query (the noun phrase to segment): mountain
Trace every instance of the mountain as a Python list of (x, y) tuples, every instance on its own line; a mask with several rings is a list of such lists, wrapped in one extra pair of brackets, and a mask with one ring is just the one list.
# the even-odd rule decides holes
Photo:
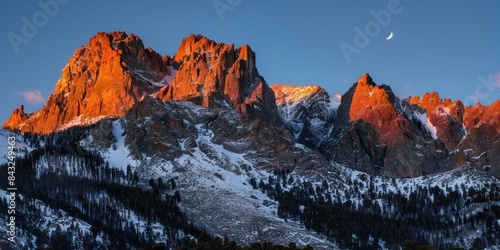
[(446, 99), (442, 100), (436, 92), (424, 94), (421, 98), (417, 96), (411, 97), (407, 100), (409, 104), (419, 107), (424, 112), (425, 112), (428, 123), (436, 128), (433, 132), (433, 138), (441, 140), (448, 150), (454, 150), (466, 134), (466, 128), (462, 125), (465, 108), (461, 101), (453, 101), (450, 99)]
[(441, 144), (433, 139), (427, 127), (412, 117), (412, 113), (405, 113), (403, 103), (394, 94), (389, 86), (377, 86), (369, 75), (365, 74), (342, 96), (341, 103), (338, 109), (333, 130), (328, 141), (324, 143), (320, 150), (331, 159), (338, 163), (343, 164), (357, 170), (373, 174), (395, 177), (413, 177), (428, 173), (434, 173), (442, 171), (446, 157), (446, 148)]
[[(363, 249), (398, 249), (408, 245), (432, 245), (438, 249), (469, 248), (483, 244), (493, 248), (500, 246), (500, 177), (499, 158), (500, 100), (490, 105), (464, 106), (461, 102), (441, 98), (438, 93), (428, 93), (421, 97), (397, 98), (389, 86), (376, 84), (369, 74), (362, 75), (344, 95), (331, 95), (319, 86), (268, 85), (256, 69), (256, 55), (247, 44), (236, 49), (233, 44), (218, 43), (200, 35), (192, 35), (184, 39), (174, 57), (163, 56), (144, 46), (139, 37), (121, 32), (99, 33), (71, 57), (45, 106), (35, 113), (26, 113), (23, 106), (15, 110), (0, 132), (0, 176), (12, 175), (12, 164), (16, 165), (15, 184), (19, 188), (16, 202), (17, 244), (10, 244), (5, 234), (0, 235), (0, 248), (23, 249), (51, 248), (56, 249), (171, 249), (178, 248), (229, 249)], [(0, 198), (0, 221), (10, 222), (9, 201)], [(0, 193), (5, 195), (10, 184), (7, 178), (0, 178)], [(8, 138), (15, 138), (15, 147), (10, 146)]]
[(498, 178), (500, 178), (500, 155), (497, 153), (500, 152), (500, 101), (498, 100), (489, 106), (479, 105), (465, 107), (464, 123), (463, 123), (467, 130), (467, 134), (463, 141), (457, 147), (466, 155), (466, 161), (469, 161), (478, 169), (492, 172), (490, 173)]
[(247, 113), (276, 125), (281, 123), (277, 111), (274, 94), (263, 78), (257, 71), (255, 59), (255, 54), (247, 44), (235, 49), (233, 44), (217, 43), (200, 35), (191, 35), (184, 39), (174, 57), (174, 61), (180, 65), (176, 76), (171, 84), (164, 87), (155, 96), (163, 101), (174, 100), (187, 100), (206, 107), (216, 108), (221, 107), (231, 107), (243, 113)]
[(140, 38), (134, 35), (128, 35), (123, 32), (113, 32), (111, 33), (99, 33), (91, 39), (86, 46), (82, 46), (76, 50), (64, 68), (60, 79), (56, 84), (54, 91), (48, 98), (46, 105), (40, 110), (33, 114), (25, 114), (22, 107), (16, 110), (8, 121), (3, 124), (3, 128), (13, 129), (38, 133), (49, 133), (73, 124), (90, 123), (105, 116), (123, 116), (126, 110), (132, 107), (142, 96), (151, 94), (158, 90), (172, 74), (172, 68), (169, 64), (170, 58), (161, 56), (150, 48), (145, 48)]
[(44, 108), (33, 114), (25, 114), (22, 106), (14, 111), (10, 119), (3, 124), (2, 128), (39, 133), (48, 133), (74, 125), (94, 123), (106, 116), (122, 116), (144, 95), (153, 95), (162, 100), (187, 100), (209, 107), (232, 107), (241, 112), (250, 114), (277, 125), (281, 123), (277, 113), (274, 94), (255, 67), (255, 54), (247, 44), (235, 50), (233, 44), (216, 43), (200, 35), (192, 35), (184, 39), (173, 60), (168, 56), (163, 57), (150, 48), (144, 48), (143, 42), (135, 34), (128, 35), (123, 32), (113, 32), (111, 33), (99, 33), (84, 47), (78, 48), (63, 70), (62, 75)]
[(469, 162), (477, 169), (490, 172), (500, 178), (500, 170), (495, 166), (500, 162), (496, 153), (500, 143), (498, 137), (499, 101), (489, 106), (478, 105), (466, 107), (458, 100), (442, 99), (434, 92), (401, 100), (394, 95), (390, 87), (376, 85), (368, 74), (364, 75), (343, 95), (330, 96), (323, 88), (312, 86), (300, 87), (282, 84), (269, 86), (256, 68), (255, 54), (247, 44), (235, 49), (234, 44), (218, 43), (201, 35), (191, 35), (183, 40), (174, 57), (162, 56), (149, 47), (145, 48), (139, 37), (121, 32), (97, 33), (86, 45), (77, 49), (63, 70), (62, 75), (44, 107), (35, 113), (26, 113), (23, 106), (15, 110), (10, 118), (2, 125), (4, 129), (47, 134), (78, 125), (92, 124), (106, 117), (121, 117), (145, 96), (151, 96), (163, 101), (188, 101), (210, 108), (230, 108), (290, 131), (297, 142), (321, 152), (326, 158), (354, 169), (373, 174), (395, 177), (412, 177), (449, 170)]
[(233, 44), (218, 43), (201, 35), (191, 35), (183, 40), (174, 57), (162, 56), (149, 47), (145, 48), (139, 37), (121, 32), (97, 33), (85, 46), (77, 49), (63, 70), (62, 75), (44, 107), (35, 113), (26, 113), (23, 106), (15, 110), (9, 120), (3, 124), (3, 128), (27, 132), (49, 133), (77, 125), (92, 124), (106, 117), (121, 117), (144, 96), (152, 96), (163, 101), (188, 101), (210, 108), (231, 108), (291, 131), (298, 142), (323, 153), (328, 159), (365, 172), (396, 177), (412, 177), (448, 170), (468, 162), (478, 169), (487, 170), (499, 178), (498, 158), (494, 152), (498, 147), (498, 101), (490, 106), (477, 105), (466, 108), (459, 100), (441, 99), (438, 93), (428, 93), (421, 97), (416, 96), (401, 100), (395, 96), (389, 86), (377, 86), (368, 75), (362, 76), (344, 96), (333, 96), (332, 102), (325, 90), (315, 86), (300, 87), (278, 84), (269, 87), (256, 68), (255, 54), (247, 44), (235, 49)]
[(434, 137), (443, 143), (446, 148), (451, 152), (451, 162), (455, 166), (468, 162), (474, 167), (479, 170), (486, 171), (500, 179), (500, 171), (498, 167), (494, 167), (500, 165), (500, 160), (496, 152), (500, 152), (500, 101), (497, 101), (488, 106), (477, 104), (473, 106), (464, 106), (460, 100), (453, 101), (449, 99), (441, 99), (438, 93), (428, 93), (421, 97), (410, 97), (406, 102), (422, 111), (426, 114), (428, 124), (434, 128)]
[(467, 163), (481, 171), (489, 171), (493, 175), (500, 179), (499, 169), (494, 167), (500, 164), (495, 153), (498, 149), (499, 139), (499, 123), (500, 117), (498, 101), (489, 106), (478, 105), (465, 107), (460, 100), (441, 99), (438, 93), (427, 93), (421, 97), (415, 96), (402, 100), (396, 97), (389, 86), (378, 86), (369, 75), (365, 74), (342, 96), (341, 103), (338, 108), (333, 129), (329, 137), (318, 149), (328, 158), (357, 170), (373, 174), (390, 176), (398, 178), (405, 177), (413, 177), (450, 170)]

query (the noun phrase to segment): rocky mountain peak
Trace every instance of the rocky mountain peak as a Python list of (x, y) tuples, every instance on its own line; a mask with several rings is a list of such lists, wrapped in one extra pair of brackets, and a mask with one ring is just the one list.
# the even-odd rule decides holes
[(453, 101), (450, 99), (442, 99), (437, 92), (432, 92), (430, 93), (426, 93), (421, 97), (416, 96), (410, 97), (406, 100), (409, 104), (414, 106), (426, 113), (428, 124), (434, 127), (436, 131), (435, 133), (435, 137), (443, 142), (447, 149), (452, 150), (457, 146), (466, 134), (466, 132), (462, 124), (464, 116), (465, 110), (464, 106), (461, 101)]
[(459, 100), (454, 101), (448, 98), (442, 99), (437, 92), (432, 92), (428, 93), (425, 93), (422, 97), (414, 96), (408, 98), (409, 104), (413, 105), (417, 105), (427, 111), (428, 117), (431, 113), (436, 111), (436, 109), (441, 108), (441, 110), (436, 112), (446, 112), (457, 121), (462, 122), (465, 109), (463, 103)]
[(215, 47), (216, 43), (215, 41), (209, 39), (204, 36), (197, 34), (199, 35), (197, 35), (192, 34), (185, 38), (184, 38), (179, 47), (177, 52), (174, 57), (174, 61), (180, 62), (183, 61), (185, 56), (189, 56), (195, 52), (205, 51), (209, 50), (214, 47)]
[(65, 67), (60, 78), (46, 104), (42, 109), (30, 116), (18, 109), (4, 125), (5, 128), (41, 133), (49, 133), (76, 125), (93, 123), (105, 117), (120, 117), (145, 95), (150, 95), (164, 101), (173, 100), (184, 100), (212, 108), (228, 107), (249, 114), (280, 126), (281, 120), (277, 111), (274, 94), (263, 78), (259, 74), (255, 65), (255, 54), (247, 44), (235, 49), (233, 44), (217, 43), (201, 35), (191, 35), (183, 40), (173, 60), (168, 56), (162, 56), (149, 47), (145, 48), (141, 39), (133, 34), (118, 31), (109, 33), (101, 32), (92, 37), (86, 45), (77, 48)]
[(75, 125), (92, 123), (106, 116), (123, 116), (128, 109), (132, 107), (142, 95), (148, 95), (157, 91), (160, 87), (165, 85), (165, 78), (172, 74), (168, 57), (163, 57), (151, 49), (146, 49), (138, 36), (132, 34), (128, 35), (124, 32), (116, 32), (106, 33), (100, 32), (90, 39), (86, 46), (82, 46), (76, 50), (62, 71), (62, 75), (56, 85), (53, 93), (48, 98), (46, 105), (40, 110), (26, 119), (18, 119), (15, 115), (4, 124), (4, 128), (8, 128), (39, 133), (49, 133), (57, 130)]
[[(372, 123), (382, 127), (381, 120), (393, 120), (396, 116), (396, 111), (394, 104), (396, 98), (390, 87), (385, 85), (378, 86), (372, 79), (368, 73), (366, 73), (355, 83), (352, 86), (342, 97), (338, 114), (345, 116), (337, 121), (345, 124), (337, 124), (340, 126), (345, 125), (346, 122), (354, 122), (360, 119), (364, 120), (371, 119), (369, 120), (375, 119), (379, 121), (372, 121)], [(377, 115), (369, 115), (375, 112), (378, 108), (384, 111), (382, 112), (376, 111)]]
[(281, 124), (276, 107), (274, 93), (257, 71), (255, 60), (255, 54), (247, 44), (235, 49), (233, 44), (217, 43), (205, 37), (198, 35), (191, 35), (183, 40), (173, 60), (180, 65), (172, 84), (163, 87), (155, 96), (164, 101), (173, 100), (184, 100), (208, 107), (215, 108), (224, 107), (233, 108), (241, 112), (250, 114), (274, 124)]
[(20, 129), (18, 126), (18, 124), (23, 124), (29, 117), (29, 115), (25, 113), (23, 104), (21, 106), (13, 111), (11, 117), (1, 126), (4, 128), (15, 130)]
[(357, 84), (362, 85), (367, 85), (376, 86), (375, 82), (373, 80), (369, 74), (370, 73), (366, 73), (358, 79)]
[[(341, 104), (338, 109), (334, 127), (329, 140), (322, 145), (320, 150), (337, 162), (365, 172), (376, 174), (383, 174), (394, 177), (417, 176), (423, 173), (436, 172), (439, 166), (437, 159), (442, 156), (437, 156), (427, 143), (431, 137), (426, 133), (422, 132), (420, 128), (414, 124), (412, 119), (401, 110), (401, 101), (395, 96), (390, 87), (383, 85), (377, 85), (368, 74), (364, 74), (342, 97)], [(432, 147), (440, 147), (433, 144)]]

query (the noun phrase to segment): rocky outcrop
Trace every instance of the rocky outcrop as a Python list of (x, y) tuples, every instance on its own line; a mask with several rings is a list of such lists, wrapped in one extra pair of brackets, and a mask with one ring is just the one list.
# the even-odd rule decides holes
[(282, 84), (276, 84), (271, 86), (276, 96), (276, 101), (277, 107), (285, 128), (291, 131), (299, 142), (311, 148), (315, 149), (319, 147), (333, 129), (334, 118), (336, 113), (328, 94), (324, 89), (318, 86), (311, 85), (302, 87)]
[(3, 125), (4, 128), (39, 133), (49, 133), (70, 125), (90, 123), (103, 116), (122, 116), (144, 95), (155, 93), (161, 86), (165, 85), (165, 78), (170, 75), (173, 68), (169, 66), (170, 58), (161, 56), (150, 48), (145, 48), (141, 40), (133, 34), (128, 35), (123, 32), (114, 32), (110, 33), (99, 33), (90, 40), (87, 45), (77, 49), (62, 71), (62, 75), (55, 87), (54, 92), (50, 95), (46, 104), (43, 108), (29, 117), (20, 109), (16, 110), (12, 117)]
[(24, 110), (24, 106), (22, 104), (20, 107), (14, 110), (11, 116), (8, 121), (7, 121), (3, 124), (3, 128), (6, 128), (12, 130), (21, 130), (21, 129), (20, 125), (25, 123), (29, 118), (31, 114), (26, 114)]
[(188, 136), (182, 122), (182, 118), (174, 113), (175, 110), (170, 109), (166, 104), (159, 100), (146, 96), (129, 110), (126, 114), (123, 120), (125, 122), (126, 134), (125, 145), (127, 145), (132, 155), (137, 159), (142, 159), (143, 155), (162, 155), (165, 160), (172, 160), (182, 155), (182, 151), (179, 142), (180, 139), (184, 139)]
[(414, 105), (422, 109), (425, 113), (430, 125), (436, 128), (435, 137), (444, 143), (444, 144), (448, 150), (454, 150), (466, 134), (466, 130), (462, 124), (465, 111), (465, 108), (461, 101), (453, 101), (450, 99), (441, 99), (438, 93), (434, 92), (425, 94), (420, 98), (417, 96), (408, 98), (407, 102), (411, 105)]
[(442, 142), (448, 150), (452, 152), (448, 161), (452, 166), (459, 166), (467, 162), (478, 170), (489, 171), (495, 176), (500, 177), (500, 168), (495, 166), (500, 166), (500, 162), (498, 156), (498, 151), (500, 136), (500, 101), (495, 102), (489, 106), (479, 104), (465, 107), (460, 100), (453, 101), (450, 99), (441, 99), (438, 93), (425, 93), (422, 97), (411, 97), (406, 101), (411, 105), (415, 106), (424, 111), (429, 122), (436, 130), (435, 138)]
[(447, 158), (446, 149), (442, 144), (432, 139), (429, 134), (420, 126), (416, 126), (413, 120), (406, 115), (401, 108), (401, 101), (397, 98), (389, 87), (384, 85), (380, 86), (376, 85), (368, 74), (364, 74), (343, 96), (337, 114), (334, 127), (329, 141), (319, 149), (331, 159), (346, 166), (369, 173), (386, 175), (392, 177), (412, 177), (439, 171), (443, 168), (443, 161)]
[(275, 102), (274, 94), (265, 81), (259, 74), (256, 67), (255, 54), (247, 44), (235, 49), (233, 44), (217, 43), (200, 35), (191, 35), (183, 40), (173, 60), (180, 65), (175, 78), (171, 84), (162, 88), (156, 96), (163, 101), (176, 100), (182, 100), (191, 101), (197, 104), (212, 108), (225, 107), (231, 107), (243, 113), (250, 114), (263, 120), (277, 125), (281, 124)]
[(477, 104), (473, 106), (468, 106), (465, 108), (464, 123), (463, 123), (467, 130), (467, 134), (458, 146), (459, 152), (462, 152), (465, 156), (466, 160), (471, 163), (471, 165), (480, 170), (491, 172), (495, 177), (500, 178), (500, 102), (498, 99), (497, 101), (488, 106)]

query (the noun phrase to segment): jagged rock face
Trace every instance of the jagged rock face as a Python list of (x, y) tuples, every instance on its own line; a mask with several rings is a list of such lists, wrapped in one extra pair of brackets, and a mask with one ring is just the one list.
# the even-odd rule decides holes
[(495, 176), (500, 177), (500, 168), (497, 167), (500, 163), (498, 156), (498, 151), (500, 135), (500, 101), (497, 101), (489, 106), (479, 105), (464, 107), (461, 101), (453, 101), (449, 99), (441, 99), (438, 93), (432, 93), (427, 93), (421, 97), (412, 97), (406, 100), (410, 105), (414, 105), (424, 110), (429, 121), (436, 129), (436, 136), (446, 147), (451, 153), (448, 162), (455, 167), (468, 162), (477, 169), (491, 172)]
[(20, 110), (16, 110), (10, 119), (3, 124), (4, 128), (41, 133), (49, 133), (61, 128), (68, 124), (75, 123), (85, 123), (102, 116), (121, 116), (137, 102), (142, 95), (151, 94), (158, 90), (165, 77), (170, 75), (172, 69), (169, 65), (169, 58), (161, 56), (149, 48), (145, 48), (141, 40), (133, 34), (128, 35), (123, 32), (114, 32), (110, 33), (98, 33), (95, 37), (91, 38), (88, 44), (77, 49), (63, 70), (62, 75), (55, 87), (54, 93), (50, 95), (46, 104), (42, 109), (32, 115), (20, 114)]
[(465, 111), (464, 106), (461, 101), (453, 101), (450, 99), (446, 99), (442, 100), (436, 92), (423, 94), (422, 98), (416, 97), (411, 97), (407, 100), (410, 105), (416, 105), (424, 110), (429, 121), (436, 129), (436, 137), (443, 142), (448, 150), (454, 150), (459, 143), (464, 138), (466, 131), (462, 124)]
[(276, 125), (282, 124), (276, 108), (274, 93), (258, 73), (255, 64), (255, 53), (246, 45), (234, 50), (234, 45), (218, 44), (202, 36), (190, 36), (183, 41), (173, 61), (167, 56), (163, 57), (150, 48), (145, 48), (141, 40), (135, 35), (128, 35), (123, 32), (114, 32), (110, 33), (99, 33), (84, 47), (78, 48), (63, 70), (62, 75), (44, 108), (33, 114), (25, 114), (22, 108), (17, 109), (3, 126), (4, 128), (41, 133), (48, 133), (78, 124), (89, 124), (105, 117), (121, 117), (144, 95), (153, 95), (162, 100), (187, 100), (211, 108), (230, 107)]
[(381, 174), (393, 177), (411, 177), (439, 171), (442, 167), (442, 162), (446, 157), (446, 150), (442, 144), (431, 139), (429, 134), (424, 131), (405, 115), (401, 107), (401, 101), (396, 98), (389, 86), (377, 86), (367, 73), (357, 81), (342, 98), (337, 114), (331, 139), (322, 146), (320, 150), (335, 161), (358, 170), (374, 174)]
[(277, 125), (281, 123), (277, 111), (274, 93), (259, 74), (255, 66), (255, 54), (247, 44), (235, 50), (233, 44), (217, 43), (202, 36), (191, 35), (183, 40), (173, 60), (180, 65), (175, 78), (171, 84), (162, 88), (156, 96), (162, 100), (187, 100), (210, 108), (231, 107), (241, 112), (253, 115), (263, 120)]
[[(186, 121), (184, 126), (190, 131), (190, 136), (196, 138), (199, 133), (209, 132), (214, 133), (211, 142), (221, 145), (224, 149), (237, 154), (245, 154), (247, 159), (251, 159), (255, 166), (263, 169), (272, 170), (277, 168), (291, 171), (295, 170), (301, 173), (309, 171), (314, 171), (320, 166), (326, 166), (328, 163), (323, 156), (310, 150), (305, 149), (297, 145), (294, 137), (288, 130), (280, 128), (256, 118), (254, 116), (237, 112), (233, 110), (224, 108), (218, 109), (209, 109), (202, 107), (197, 107), (186, 102), (169, 102), (167, 105)], [(198, 145), (200, 149), (204, 150), (204, 145)], [(204, 152), (210, 155), (212, 152)], [(193, 128), (193, 126), (198, 126), (198, 128)]]
[(174, 113), (166, 104), (159, 100), (147, 96), (130, 109), (124, 117), (127, 137), (126, 135), (125, 143), (128, 147), (132, 155), (137, 159), (142, 160), (143, 155), (162, 155), (165, 160), (172, 160), (181, 156), (182, 152), (180, 147), (179, 140), (187, 138), (188, 134), (182, 123), (182, 118)]
[(302, 87), (280, 84), (276, 84), (271, 86), (276, 96), (276, 102), (278, 110), (285, 127), (293, 133), (298, 142), (314, 149), (318, 148), (321, 144), (328, 136), (332, 130), (335, 116), (335, 110), (332, 105), (328, 94), (325, 90), (320, 87), (311, 85)]
[(499, 100), (488, 106), (477, 104), (474, 106), (468, 106), (465, 108), (464, 121), (464, 125), (467, 130), (467, 134), (463, 140), (458, 146), (459, 151), (465, 155), (466, 160), (470, 162), (472, 166), (480, 170), (487, 171), (491, 171), (491, 174), (500, 179), (500, 101)]

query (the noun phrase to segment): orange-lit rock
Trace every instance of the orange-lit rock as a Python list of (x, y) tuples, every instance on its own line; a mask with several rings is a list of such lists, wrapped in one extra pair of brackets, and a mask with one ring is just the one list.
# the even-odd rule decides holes
[(467, 129), (467, 135), (459, 145), (458, 147), (461, 153), (463, 153), (468, 161), (476, 168), (480, 170), (491, 171), (491, 174), (500, 179), (500, 99), (488, 106), (479, 104), (465, 107), (464, 125)]
[(173, 60), (180, 65), (172, 84), (162, 88), (156, 96), (162, 100), (188, 100), (204, 106), (213, 108), (224, 107), (233, 108), (241, 112), (251, 114), (274, 124), (281, 124), (276, 107), (274, 93), (259, 74), (255, 65), (255, 54), (247, 44), (235, 49), (233, 44), (217, 43), (200, 35), (191, 35), (183, 40)]
[(313, 85), (305, 86), (296, 86), (284, 84), (275, 84), (270, 87), (275, 92), (276, 100), (276, 105), (282, 105), (288, 103), (293, 103), (299, 100), (307, 97), (314, 94), (319, 93), (323, 93), (327, 94), (325, 90), (318, 86)]
[(355, 169), (373, 174), (380, 174), (392, 177), (410, 177), (439, 171), (446, 156), (438, 152), (445, 149), (420, 130), (413, 124), (413, 120), (409, 120), (401, 110), (396, 107), (401, 107), (401, 101), (396, 98), (390, 87), (383, 85), (379, 86), (375, 84), (369, 75), (365, 73), (343, 96), (335, 119), (335, 123), (330, 140), (319, 149), (336, 162)]
[(64, 68), (61, 76), (47, 102), (43, 108), (28, 118), (19, 119), (15, 113), (3, 126), (4, 128), (41, 133), (49, 133), (65, 127), (79, 124), (91, 123), (104, 116), (121, 116), (137, 102), (141, 96), (152, 94), (161, 87), (153, 85), (162, 81), (166, 76), (170, 75), (169, 58), (161, 56), (149, 48), (145, 49), (141, 40), (133, 34), (128, 35), (123, 32), (114, 32), (110, 33), (99, 33), (90, 40), (87, 45), (77, 49)]
[(8, 128), (10, 128), (14, 130), (23, 130), (23, 128), (18, 126), (21, 124), (24, 124), (29, 117), (29, 115), (25, 113), (23, 104), (21, 106), (13, 111), (11, 116), (3, 125), (3, 127)]
[(408, 102), (412, 105), (416, 105), (425, 111), (430, 123), (436, 128), (436, 137), (442, 141), (448, 150), (454, 150), (458, 144), (462, 140), (466, 133), (462, 124), (465, 110), (463, 103), (459, 100), (453, 101), (450, 99), (441, 99), (437, 92), (433, 92), (429, 93), (425, 93), (421, 98), (417, 96), (408, 98)]

